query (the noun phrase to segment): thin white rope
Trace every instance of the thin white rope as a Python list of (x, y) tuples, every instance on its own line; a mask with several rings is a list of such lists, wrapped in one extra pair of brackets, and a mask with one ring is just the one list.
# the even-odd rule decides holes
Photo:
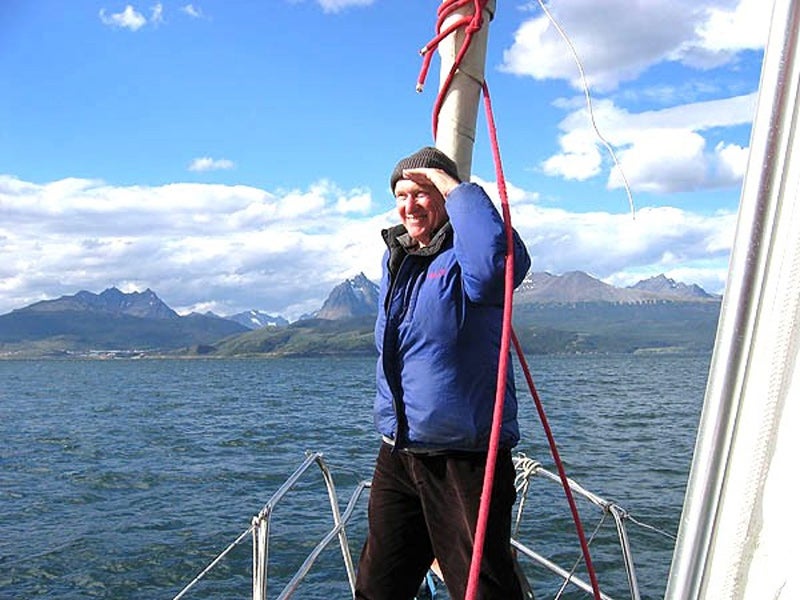
[[(625, 568), (631, 588), (631, 597), (638, 599), (639, 595), (633, 563), (630, 559), (630, 551), (629, 542), (623, 522), (628, 521), (652, 532), (670, 539), (675, 540), (675, 536), (665, 531), (634, 518), (629, 512), (613, 502), (604, 499), (590, 492), (572, 480), (569, 480), (570, 486), (577, 494), (601, 510), (601, 515), (588, 541), (589, 545), (594, 541), (609, 514), (613, 514), (617, 525), (618, 541), (623, 554)], [(515, 485), (520, 499), (514, 536), (518, 535), (519, 525), (522, 519), (523, 504), (527, 496), (530, 480), (537, 475), (553, 482), (558, 482), (557, 476), (547, 470), (538, 462), (519, 452), (513, 459), (516, 472)], [(563, 571), (564, 580), (554, 599), (562, 597), (580, 562), (579, 556), (569, 572)]]
[[(574, 562), (572, 567), (568, 573), (568, 577), (565, 577), (554, 599), (561, 598), (582, 560), (582, 557), (579, 555)], [(600, 519), (588, 540), (587, 544), (591, 546), (605, 521), (608, 514), (606, 511), (602, 511)]]
[(253, 525), (246, 530), (233, 542), (224, 550), (202, 571), (173, 598), (173, 600), (178, 600), (181, 598), (210, 571), (236, 546), (249, 534), (253, 531)]
[(594, 114), (593, 106), (588, 83), (582, 63), (574, 46), (568, 36), (546, 7), (543, 0), (538, 0), (540, 7), (567, 45), (574, 59), (578, 69), (582, 86), (584, 93), (591, 125), (597, 137), (606, 148), (619, 172), (622, 179), (627, 196), (632, 218), (635, 218), (635, 207), (632, 193), (627, 178), (617, 157), (613, 147), (602, 134), (598, 128)]
[(664, 530), (640, 521), (633, 516), (629, 513), (625, 513), (625, 518), (629, 520), (633, 523), (643, 528), (651, 531), (673, 540), (673, 541), (677, 539), (676, 535), (670, 533)]
[[(624, 519), (642, 528), (670, 539), (675, 540), (676, 536), (662, 529), (644, 522), (613, 502), (605, 500), (585, 489), (574, 481), (569, 480), (573, 487), (582, 497), (599, 508), (604, 513), (609, 511), (612, 506), (616, 507), (621, 513)], [(532, 477), (540, 475), (555, 482), (557, 480), (555, 476), (545, 469), (541, 463), (527, 456), (523, 453), (519, 453), (512, 459), (516, 470), (515, 487), (519, 494), (527, 484)]]

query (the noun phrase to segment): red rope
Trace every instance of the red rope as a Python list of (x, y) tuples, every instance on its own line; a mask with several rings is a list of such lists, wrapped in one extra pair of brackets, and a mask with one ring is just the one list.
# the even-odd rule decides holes
[(495, 166), (498, 177), (498, 190), (500, 195), (506, 236), (505, 279), (502, 329), (493, 420), (488, 450), (480, 505), (476, 527), (475, 537), (465, 598), (470, 600), (476, 597), (486, 531), (490, 510), (494, 477), (502, 423), (508, 369), (510, 342), (512, 331), (512, 314), (514, 279), (514, 242), (512, 229), (510, 225), (510, 213), (498, 144), (496, 142), (496, 133), (488, 90), (485, 81), (483, 85), (484, 98), (489, 124)]
[(556, 442), (551, 429), (524, 355), (522, 348), (514, 331), (512, 330), (512, 337), (515, 349), (531, 393), (553, 457), (573, 518), (590, 579), (595, 599), (601, 600), (600, 592), (595, 570), (592, 563), (588, 544), (571, 488), (557, 448)]
[[(548, 442), (573, 518), (592, 587), (595, 600), (601, 600), (599, 587), (579, 513), (552, 432), (521, 347), (512, 327), (512, 320), (514, 257), (514, 243), (505, 177), (503, 173), (496, 128), (488, 86), (484, 80), (482, 87), (486, 114), (500, 197), (506, 237), (505, 278), (503, 319), (494, 410), (481, 498), (465, 600), (473, 600), (476, 596), (489, 513), (502, 423), (511, 341), (514, 345)], [(465, 27), (465, 38), (446, 79), (441, 85), (434, 107), (433, 115), (433, 132), (435, 141), (438, 127), (439, 113), (455, 73), (468, 49), (474, 33), (482, 27), (482, 13), (488, 0), (450, 0), (442, 3), (438, 10), (437, 36), (422, 49), (423, 63), (416, 90), (421, 91), (429, 69), (432, 52), (445, 37), (461, 27)], [(462, 18), (442, 32), (441, 28), (446, 17), (472, 1), (474, 15)]]

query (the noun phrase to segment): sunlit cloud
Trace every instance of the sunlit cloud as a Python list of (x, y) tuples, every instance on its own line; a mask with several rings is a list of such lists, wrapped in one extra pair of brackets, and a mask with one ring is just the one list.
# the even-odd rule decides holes
[(199, 19), (205, 17), (201, 9), (192, 4), (187, 4), (182, 6), (180, 10), (190, 17)]
[(189, 165), (188, 170), (196, 172), (200, 172), (220, 170), (226, 170), (233, 169), (235, 165), (232, 160), (224, 159), (216, 159), (209, 157), (200, 157), (194, 159)]
[(126, 5), (123, 11), (116, 13), (107, 13), (104, 7), (99, 10), (99, 16), (102, 23), (112, 27), (128, 29), (132, 31), (136, 31), (147, 24), (147, 19), (131, 5)]
[(369, 6), (373, 4), (375, 0), (317, 0), (317, 2), (324, 12), (329, 13), (337, 13), (352, 7), (358, 7)]
[[(755, 109), (756, 93), (738, 97), (686, 104), (659, 110), (631, 113), (614, 105), (611, 100), (600, 100), (594, 104), (595, 120), (601, 128), (602, 134), (617, 151), (617, 158), (633, 191), (668, 193), (724, 188), (740, 185), (746, 164), (747, 149), (733, 142), (719, 142), (710, 148), (704, 133), (711, 130), (750, 125)], [(558, 125), (562, 132), (559, 137), (560, 152), (546, 159), (541, 166), (544, 174), (583, 181), (602, 173), (604, 158), (609, 161), (607, 150), (593, 129), (586, 108), (582, 107), (569, 113)], [(616, 165), (609, 173), (608, 188), (619, 188), (624, 184)]]
[(191, 307), (198, 303), (213, 302), (230, 313), (255, 307), (296, 316), (316, 309), (333, 286), (362, 271), (377, 279), (382, 242), (378, 231), (391, 222), (384, 216), (372, 217), (359, 210), (370, 204), (364, 190), (345, 191), (324, 180), (305, 189), (274, 193), (247, 186), (176, 184), (160, 186), (111, 186), (99, 181), (72, 178), (38, 185), (3, 175), (0, 179), (0, 253), (10, 258), (0, 270), (0, 314), (48, 296), (53, 297), (82, 290), (99, 291), (125, 280), (155, 290), (174, 308)]
[[(547, 5), (549, 11), (569, 38), (581, 62), (591, 88), (601, 92), (614, 90), (623, 82), (634, 80), (654, 65), (673, 62), (704, 69), (722, 65), (734, 60), (737, 50), (763, 48), (766, 39), (770, 14), (758, 0), (721, 3), (714, 0), (650, 0), (636, 5), (635, 11), (628, 0), (604, 0), (602, 9), (592, 0), (551, 0)], [(541, 80), (558, 79), (569, 81), (577, 88), (582, 87), (578, 69), (569, 48), (545, 14), (533, 2), (532, 9), (535, 16), (523, 22), (514, 34), (514, 40), (503, 56), (502, 71)]]
[[(203, 184), (175, 184), (160, 186), (112, 186), (99, 181), (72, 178), (39, 185), (3, 175), (0, 179), (0, 253), (8, 258), (0, 268), (0, 314), (42, 299), (88, 290), (96, 293), (114, 285), (132, 290), (152, 289), (173, 308), (182, 312), (213, 305), (221, 315), (254, 308), (294, 318), (319, 308), (334, 285), (361, 272), (376, 282), (380, 273), (380, 258), (385, 248), (379, 230), (397, 222), (394, 207), (380, 214), (369, 214), (370, 193), (362, 189), (342, 190), (329, 181), (320, 181), (304, 189), (272, 192), (253, 187)], [(706, 216), (671, 208), (642, 209), (634, 220), (628, 214), (578, 213), (539, 206), (536, 194), (508, 184), (513, 223), (528, 245), (534, 260), (534, 270), (558, 273), (579, 269), (606, 280), (627, 281), (631, 274), (695, 273), (698, 278), (687, 281), (717, 292), (724, 277), (735, 219), (731, 213)], [(484, 185), (497, 203), (496, 183), (475, 180)]]
[[(142, 12), (138, 10), (132, 5), (126, 5), (124, 9), (117, 13), (110, 13), (104, 8), (100, 9), (99, 16), (102, 23), (110, 27), (127, 29), (131, 31), (137, 31), (148, 24), (156, 27), (165, 23), (165, 11), (163, 3), (158, 2), (150, 8), (149, 18)], [(201, 19), (206, 18), (201, 9), (191, 4), (181, 6), (179, 10), (190, 17), (197, 19)]]
[(710, 6), (708, 10), (707, 18), (697, 31), (701, 47), (715, 52), (728, 51), (753, 50), (764, 48), (771, 15), (771, 6), (767, 5), (761, 0), (741, 0), (734, 8)]
[(150, 22), (155, 25), (160, 24), (164, 22), (163, 9), (163, 5), (160, 3), (158, 3), (152, 7), (151, 13)]
[[(711, 0), (654, 0), (631, 7), (629, 0), (607, 0), (601, 12), (591, 0), (552, 0), (546, 6), (563, 29), (579, 57), (593, 98), (591, 115), (583, 94), (553, 102), (566, 113), (559, 125), (558, 150), (539, 163), (538, 169), (548, 176), (583, 182), (607, 173), (607, 188), (621, 188), (627, 180), (633, 192), (672, 193), (733, 188), (741, 184), (747, 160), (746, 136), (755, 111), (756, 91), (736, 89), (735, 83), (719, 83), (712, 77), (684, 78), (675, 84), (645, 84), (642, 75), (652, 68), (678, 65), (701, 72), (724, 65), (735, 65), (742, 51), (762, 49), (766, 40), (770, 11), (754, 0), (727, 1)], [(583, 93), (583, 83), (570, 49), (536, 2), (528, 5), (533, 15), (519, 26), (509, 47), (505, 50), (500, 71), (541, 80), (564, 80)], [(604, 140), (616, 151), (614, 157), (605, 146)], [(647, 103), (649, 110), (638, 108)]]

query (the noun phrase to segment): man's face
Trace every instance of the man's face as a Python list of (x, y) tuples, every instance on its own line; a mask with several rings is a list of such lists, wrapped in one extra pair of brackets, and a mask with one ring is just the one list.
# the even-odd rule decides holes
[(422, 246), (428, 245), (434, 234), (447, 220), (445, 201), (440, 192), (433, 186), (422, 186), (410, 180), (400, 179), (395, 186), (395, 196), (398, 213), (410, 236)]

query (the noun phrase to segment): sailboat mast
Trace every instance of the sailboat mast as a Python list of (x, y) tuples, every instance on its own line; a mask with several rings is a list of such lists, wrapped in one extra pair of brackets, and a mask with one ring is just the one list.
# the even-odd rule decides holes
[[(468, 50), (445, 93), (440, 112), (435, 143), (437, 148), (447, 154), (456, 162), (461, 179), (466, 181), (470, 179), (478, 109), (481, 99), (484, 76), (489, 24), (495, 13), (495, 0), (489, 0), (483, 12), (483, 27), (474, 34)], [(444, 39), (438, 46), (441, 60), (440, 75), (440, 91), (447, 80), (458, 53), (464, 42), (465, 32), (463, 26)], [(473, 3), (467, 3), (447, 17), (442, 27), (443, 31), (453, 22), (467, 15), (472, 15)]]

